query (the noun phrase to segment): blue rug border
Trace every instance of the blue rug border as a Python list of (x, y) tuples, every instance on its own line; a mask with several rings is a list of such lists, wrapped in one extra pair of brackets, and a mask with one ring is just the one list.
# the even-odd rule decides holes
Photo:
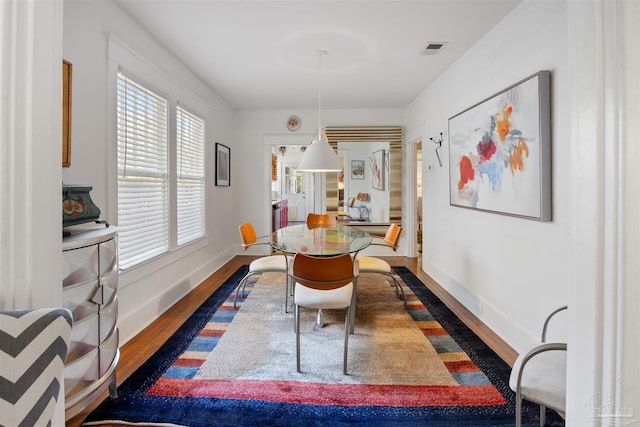
[[(303, 423), (310, 426), (342, 426), (364, 424), (368, 426), (411, 426), (415, 425), (481, 427), (514, 425), (514, 394), (508, 386), (510, 367), (474, 333), (432, 292), (407, 267), (393, 267), (394, 271), (420, 300), (431, 314), (458, 344), (483, 371), (509, 403), (504, 405), (459, 407), (435, 406), (413, 408), (397, 408), (366, 406), (352, 407), (303, 405), (286, 403), (214, 398), (187, 398), (160, 396), (151, 396), (144, 394), (185, 350), (216, 311), (225, 301), (248, 270), (246, 265), (241, 267), (225, 281), (161, 347), (157, 352), (128, 378), (118, 389), (118, 399), (108, 398), (88, 416), (85, 422), (93, 422), (101, 420), (115, 420), (133, 422), (173, 423), (192, 427), (274, 425), (281, 426), (297, 426)], [(538, 426), (538, 406), (525, 402), (523, 410), (523, 426)], [(565, 426), (562, 418), (552, 411), (548, 411), (547, 426)]]

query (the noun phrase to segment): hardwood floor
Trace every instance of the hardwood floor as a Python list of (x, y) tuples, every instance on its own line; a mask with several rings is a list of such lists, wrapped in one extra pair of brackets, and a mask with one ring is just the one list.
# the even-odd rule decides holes
[[(124, 345), (121, 349), (120, 361), (117, 367), (117, 380), (119, 385), (126, 379), (160, 347), (177, 329), (206, 299), (214, 291), (241, 266), (249, 263), (256, 257), (246, 256), (236, 256), (192, 291), (139, 334)], [(453, 298), (430, 277), (422, 271), (420, 258), (413, 259), (402, 257), (380, 257), (388, 262), (393, 266), (403, 266), (409, 269), (435, 294), (471, 329), (504, 360), (511, 366), (517, 357), (517, 353), (470, 312)], [(72, 427), (80, 426), (88, 414), (107, 396), (105, 391), (104, 397), (97, 400), (84, 411), (67, 421), (66, 426)]]

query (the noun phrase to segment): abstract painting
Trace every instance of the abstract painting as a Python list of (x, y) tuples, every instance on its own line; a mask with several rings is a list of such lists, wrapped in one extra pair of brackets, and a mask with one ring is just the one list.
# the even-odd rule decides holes
[(551, 221), (550, 114), (550, 71), (541, 71), (486, 99), (449, 119), (450, 193), (450, 205), (544, 221)]
[(372, 188), (384, 191), (385, 189), (385, 150), (379, 150), (374, 152), (371, 161), (372, 184)]

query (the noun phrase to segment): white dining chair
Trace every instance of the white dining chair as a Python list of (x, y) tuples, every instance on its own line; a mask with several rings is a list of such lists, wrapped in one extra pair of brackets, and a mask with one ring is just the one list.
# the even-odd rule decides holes
[[(407, 308), (406, 295), (403, 288), (393, 274), (390, 264), (380, 258), (369, 256), (357, 255), (356, 258), (359, 262), (359, 269), (360, 273), (373, 273), (386, 275), (392, 279), (396, 290), (396, 295), (399, 299), (401, 293), (405, 308)], [(396, 224), (390, 224), (381, 243), (374, 241), (369, 245), (376, 245), (388, 247), (394, 251), (397, 250), (400, 235), (402, 231), (402, 227)]]
[[(269, 272), (280, 272), (285, 273), (285, 312), (288, 312), (289, 298), (289, 279), (287, 274), (289, 265), (293, 258), (283, 253), (274, 255), (262, 257), (255, 260), (250, 263), (248, 272), (240, 281), (236, 289), (234, 301), (234, 309), (237, 309), (237, 302), (239, 298), (240, 289), (242, 289), (242, 297), (247, 298), (245, 294), (247, 279), (254, 275)], [(239, 227), (243, 247), (246, 251), (250, 247), (257, 245), (267, 245), (271, 246), (269, 241), (258, 241), (258, 239), (266, 238), (270, 236), (262, 236), (258, 237), (251, 223), (247, 222)]]
[(542, 328), (541, 341), (519, 355), (512, 369), (509, 382), (510, 387), (516, 394), (516, 416), (515, 423), (516, 427), (520, 427), (522, 420), (522, 400), (524, 399), (540, 405), (540, 427), (545, 426), (546, 411), (547, 407), (562, 413), (566, 413), (567, 349), (567, 344), (563, 342), (547, 342), (547, 330), (551, 319), (560, 312), (567, 309), (566, 305), (552, 312), (546, 319)]
[(349, 254), (345, 254), (332, 257), (313, 257), (298, 253), (294, 258), (291, 276), (294, 286), (294, 327), (296, 335), (296, 366), (297, 372), (301, 373), (300, 360), (300, 307), (324, 310), (322, 309), (346, 309), (343, 361), (343, 374), (347, 375), (348, 340), (351, 329), (351, 315), (355, 307), (355, 298), (354, 281), (358, 275), (357, 262), (353, 260)]

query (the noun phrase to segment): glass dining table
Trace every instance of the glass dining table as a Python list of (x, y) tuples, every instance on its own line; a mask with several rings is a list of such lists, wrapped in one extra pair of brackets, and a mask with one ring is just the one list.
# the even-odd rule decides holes
[(370, 245), (372, 238), (370, 234), (358, 228), (342, 224), (331, 226), (316, 227), (305, 224), (298, 224), (282, 228), (272, 233), (271, 244), (275, 251), (291, 254), (301, 253), (314, 256), (333, 256), (348, 253), (356, 253)]
[[(330, 226), (310, 226), (306, 224), (297, 224), (282, 228), (272, 233), (271, 242), (274, 251), (290, 254), (302, 253), (313, 256), (335, 256), (347, 253), (355, 254), (370, 245), (373, 237), (368, 233), (358, 228), (342, 224)], [(355, 307), (356, 301), (357, 278), (353, 280), (354, 288), (351, 304)], [(322, 310), (318, 310), (317, 324), (320, 328), (324, 323)], [(351, 311), (351, 329), (350, 333), (354, 333), (355, 309)]]

